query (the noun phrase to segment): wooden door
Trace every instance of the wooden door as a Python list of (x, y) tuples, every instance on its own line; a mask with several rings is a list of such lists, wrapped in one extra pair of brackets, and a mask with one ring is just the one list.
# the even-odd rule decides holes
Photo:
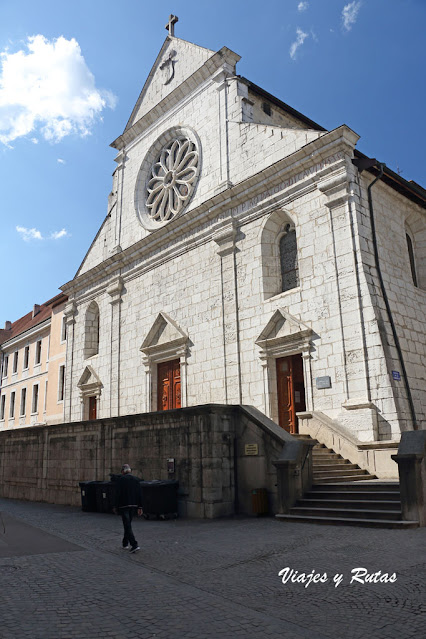
[(158, 364), (158, 395), (157, 410), (167, 410), (177, 408), (181, 408), (181, 387), (180, 364), (180, 359), (169, 361)]
[(305, 410), (305, 393), (303, 371), (303, 363), (301, 355), (295, 355), (277, 359), (276, 363), (277, 371), (278, 405), (279, 421), (279, 425), (284, 428), (287, 432), (293, 433), (297, 433), (297, 420), (296, 413)]
[(90, 398), (89, 396), (89, 420), (93, 420), (97, 419), (97, 400), (95, 396), (91, 396)]

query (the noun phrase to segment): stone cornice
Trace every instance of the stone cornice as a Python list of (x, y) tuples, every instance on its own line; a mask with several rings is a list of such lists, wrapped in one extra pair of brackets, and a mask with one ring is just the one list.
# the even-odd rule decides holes
[(110, 297), (110, 304), (115, 305), (121, 302), (121, 296), (123, 288), (123, 279), (119, 276), (109, 285), (106, 291)]
[(114, 255), (62, 286), (61, 290), (68, 294), (86, 287), (93, 286), (119, 268), (117, 262), (120, 262), (121, 274), (124, 281), (137, 276), (142, 272), (151, 269), (158, 263), (187, 251), (189, 242), (193, 248), (210, 240), (230, 218), (234, 218), (241, 224), (261, 214), (270, 206), (282, 206), (303, 194), (317, 188), (318, 180), (324, 179), (338, 168), (339, 173), (343, 170), (346, 162), (352, 155), (358, 136), (344, 124), (342, 126), (326, 134), (230, 188), (215, 195), (184, 215), (170, 222), (116, 255)]
[(220, 230), (213, 234), (213, 240), (217, 243), (218, 247), (217, 251), (220, 256), (224, 256), (228, 254), (233, 253), (235, 249), (235, 239), (237, 231), (235, 221), (231, 218), (229, 223), (224, 226), (222, 226)]

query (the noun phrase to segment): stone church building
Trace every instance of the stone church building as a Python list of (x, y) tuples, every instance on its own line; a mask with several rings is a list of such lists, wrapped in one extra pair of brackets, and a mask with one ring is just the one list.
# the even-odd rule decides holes
[(66, 295), (67, 346), (64, 412), (65, 423), (209, 404), (240, 404), (254, 406), (290, 433), (303, 432), (344, 448), (378, 476), (392, 476), (390, 454), (395, 452), (402, 431), (425, 427), (426, 283), (426, 191), (357, 151), (358, 135), (344, 124), (328, 131), (237, 73), (238, 54), (225, 47), (215, 52), (175, 37), (173, 23), (122, 134), (111, 144), (117, 151), (107, 215), (74, 278), (61, 288)]

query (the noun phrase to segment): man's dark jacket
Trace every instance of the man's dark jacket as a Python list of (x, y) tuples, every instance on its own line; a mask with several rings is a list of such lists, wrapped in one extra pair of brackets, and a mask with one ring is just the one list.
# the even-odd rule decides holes
[(129, 507), (142, 508), (142, 495), (141, 491), (140, 480), (128, 473), (128, 474), (123, 475), (116, 481), (116, 501), (115, 499), (116, 508), (122, 508)]

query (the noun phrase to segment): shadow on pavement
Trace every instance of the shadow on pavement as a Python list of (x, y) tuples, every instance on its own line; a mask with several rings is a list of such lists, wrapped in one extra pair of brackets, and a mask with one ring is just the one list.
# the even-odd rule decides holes
[(76, 545), (30, 525), (3, 512), (0, 512), (0, 558), (42, 554), (50, 553), (80, 551), (84, 549)]

